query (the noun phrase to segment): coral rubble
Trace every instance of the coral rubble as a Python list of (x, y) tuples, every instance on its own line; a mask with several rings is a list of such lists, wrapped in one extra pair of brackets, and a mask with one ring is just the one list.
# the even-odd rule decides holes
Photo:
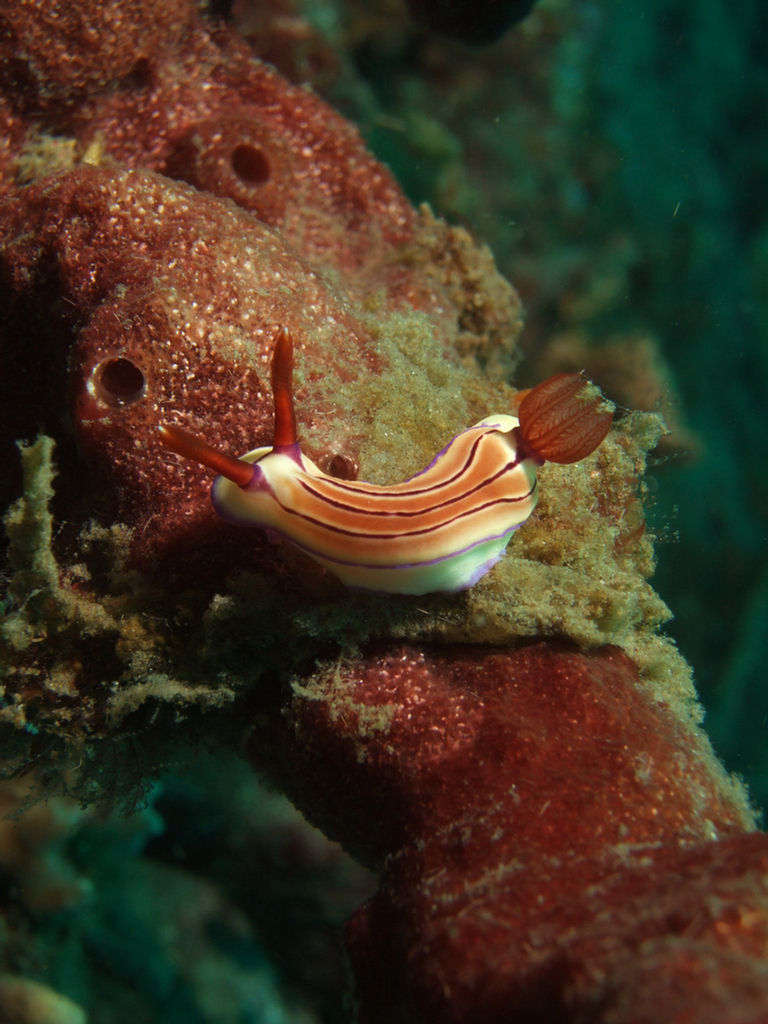
[[(355, 129), (317, 97), (255, 58), (235, 30), (186, 3), (48, 3), (0, 4), (3, 147), (0, 157), (0, 446), (9, 469), (0, 486), (8, 544), (0, 637), (7, 772), (34, 768), (32, 787), (42, 795), (70, 786), (82, 801), (136, 799), (158, 772), (188, 761), (203, 748), (233, 749), (250, 722), (250, 759), (363, 863), (380, 872), (380, 890), (347, 929), (362, 1021), (402, 1020), (630, 1021), (638, 1001), (687, 1000), (699, 1024), (730, 999), (746, 1021), (766, 986), (755, 957), (768, 928), (762, 874), (766, 850), (741, 787), (723, 773), (705, 739), (687, 665), (659, 630), (669, 613), (648, 582), (655, 562), (642, 508), (645, 459), (663, 429), (654, 415), (628, 415), (596, 453), (577, 466), (545, 466), (540, 506), (497, 569), (467, 594), (418, 598), (352, 595), (296, 553), (217, 519), (208, 508), (206, 471), (181, 464), (157, 443), (157, 424), (173, 421), (236, 453), (271, 441), (273, 418), (264, 378), (275, 334), (286, 326), (299, 347), (297, 401), (304, 449), (325, 468), (389, 483), (421, 469), (453, 434), (488, 412), (510, 408), (521, 303), (484, 248), (425, 209), (413, 210), (387, 169), (366, 152)], [(59, 853), (54, 811), (70, 803), (55, 804), (3, 831), (3, 869), (24, 883), (34, 910), (52, 898), (51, 863), (65, 874), (64, 900), (82, 879)], [(189, 923), (202, 948), (209, 914), (249, 940), (249, 927), (217, 892), (177, 874), (164, 914)], [(0, 986), (0, 1004), (60, 998), (9, 974)], [(212, 999), (184, 970), (185, 943), (157, 940), (203, 1006)], [(135, 885), (154, 894), (173, 884), (163, 868), (142, 863)], [(80, 1007), (61, 1002), (59, 1016), (79, 1020)], [(125, 958), (119, 942), (102, 953), (115, 964)], [(37, 845), (26, 867), (19, 850), (26, 838)], [(8, 781), (3, 798), (22, 803)], [(200, 915), (183, 913), (200, 897)]]

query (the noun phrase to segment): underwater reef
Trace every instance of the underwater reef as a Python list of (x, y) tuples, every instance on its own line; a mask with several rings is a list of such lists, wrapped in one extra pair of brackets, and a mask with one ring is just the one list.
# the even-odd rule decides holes
[[(191, 0), (63, 3), (0, 4), (0, 394), (4, 551), (0, 660), (2, 667), (0, 1017), (25, 1022), (422, 1022), (759, 1022), (768, 998), (768, 848), (742, 784), (723, 769), (707, 740), (689, 666), (663, 629), (671, 614), (649, 581), (655, 569), (654, 537), (647, 523), (647, 458), (661, 444), (685, 444), (652, 409), (670, 372), (653, 340), (627, 331), (605, 351), (576, 327), (544, 342), (545, 308), (563, 276), (543, 281), (527, 341), (521, 297), (470, 231), (410, 202), (393, 173), (368, 150), (355, 126), (305, 83), (340, 93), (352, 72), (346, 56), (291, 2), (204, 9)], [(233, 455), (274, 442), (271, 358), (279, 332), (289, 331), (296, 349), (295, 399), (302, 450), (330, 477), (387, 484), (411, 478), (471, 422), (516, 408), (521, 365), (541, 377), (580, 360), (625, 410), (598, 449), (576, 464), (541, 466), (538, 506), (496, 567), (460, 594), (385, 594), (351, 591), (294, 547), (216, 516), (208, 495), (212, 473), (167, 451), (157, 428), (170, 423)], [(358, 46), (373, 33), (366, 14), (352, 3), (347, 30)], [(525, 260), (520, 277), (533, 290), (536, 264)], [(352, 980), (344, 998), (342, 931)], [(606, 288), (602, 249), (593, 283)]]

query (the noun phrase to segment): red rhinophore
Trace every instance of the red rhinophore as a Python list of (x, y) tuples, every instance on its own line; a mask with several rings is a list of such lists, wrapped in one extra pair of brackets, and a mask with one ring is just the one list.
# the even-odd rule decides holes
[(595, 450), (606, 436), (611, 426), (613, 413), (605, 407), (604, 399), (591, 388), (588, 381), (579, 373), (562, 373), (546, 379), (526, 394), (519, 407), (519, 437), (526, 452), (538, 460), (565, 464), (577, 462)]
[(293, 347), (291, 335), (285, 328), (281, 328), (276, 339), (271, 367), (271, 380), (274, 404), (274, 449), (277, 450), (295, 447), (297, 439), (297, 432), (292, 391)]
[(253, 466), (215, 448), (202, 439), (176, 426), (163, 424), (158, 429), (162, 444), (171, 451), (189, 460), (201, 463), (241, 487), (248, 486), (253, 476)]

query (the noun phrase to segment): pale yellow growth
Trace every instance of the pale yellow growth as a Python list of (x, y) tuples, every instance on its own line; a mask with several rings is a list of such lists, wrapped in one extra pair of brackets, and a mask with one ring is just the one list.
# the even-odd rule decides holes
[(72, 624), (85, 637), (113, 627), (114, 623), (101, 604), (81, 599), (70, 589), (61, 585), (60, 571), (52, 550), (53, 520), (49, 507), (53, 492), (54, 469), (52, 459), (54, 443), (50, 437), (41, 436), (31, 445), (19, 444), (24, 476), (24, 494), (7, 512), (4, 523), (9, 540), (9, 564), (13, 574), (8, 591), (16, 609), (0, 619), (0, 639), (19, 651)]
[(364, 763), (367, 758), (367, 740), (372, 734), (387, 733), (391, 727), (394, 716), (398, 708), (397, 704), (372, 706), (355, 700), (355, 687), (341, 674), (346, 664), (342, 658), (330, 674), (319, 673), (305, 684), (294, 682), (292, 689), (296, 696), (306, 701), (316, 701), (329, 704), (329, 717), (339, 731), (349, 736), (355, 747), (358, 763)]
[(105, 140), (98, 135), (83, 147), (75, 138), (62, 135), (54, 135), (44, 131), (33, 129), (28, 134), (15, 160), (15, 176), (18, 184), (25, 185), (36, 181), (51, 174), (72, 169), (80, 164), (100, 165), (104, 160), (106, 153)]
[[(138, 575), (124, 569), (129, 537), (124, 527), (89, 527), (80, 535), (84, 555), (93, 546), (113, 565), (109, 590), (95, 598), (82, 584), (90, 579), (86, 563), (60, 567), (53, 551), (53, 521), (50, 509), (55, 473), (53, 462), (54, 441), (43, 435), (30, 445), (19, 444), (24, 478), (24, 495), (10, 507), (3, 522), (9, 539), (9, 562), (12, 574), (8, 589), (8, 608), (0, 620), (0, 670), (4, 684), (0, 689), (0, 719), (22, 729), (28, 725), (28, 712), (22, 695), (28, 688), (34, 696), (42, 689), (60, 728), (74, 738), (92, 714), (105, 715), (111, 727), (150, 699), (182, 709), (195, 704), (219, 706), (233, 699), (228, 686), (195, 686), (167, 671), (167, 621), (150, 611), (157, 596)], [(84, 661), (92, 676), (94, 666), (88, 645), (93, 639), (112, 647), (119, 675), (99, 681), (101, 692), (96, 702), (81, 692)]]

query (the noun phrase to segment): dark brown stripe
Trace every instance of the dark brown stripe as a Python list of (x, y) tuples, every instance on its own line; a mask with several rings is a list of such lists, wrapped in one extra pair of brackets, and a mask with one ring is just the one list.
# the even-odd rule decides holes
[[(492, 433), (500, 433), (492, 428), (482, 428), (482, 432), (473, 443), (463, 465), (449, 477), (425, 487), (397, 491), (393, 496), (398, 498), (422, 495), (439, 488), (444, 487), (456, 482), (467, 470), (475, 458), (478, 446)], [(414, 475), (411, 479), (416, 480), (436, 467), (454, 443), (468, 431), (464, 431), (450, 441), (441, 452), (432, 460), (428, 466)], [(348, 483), (332, 480), (333, 488), (354, 494), (360, 492), (364, 484), (352, 482)], [(369, 485), (372, 489), (371, 493), (387, 495), (389, 485)], [(515, 459), (512, 465), (518, 465), (520, 460)], [(468, 428), (471, 430), (479, 428)]]
[[(359, 531), (335, 526), (325, 521), (295, 510), (285, 505), (275, 496), (275, 500), (286, 513), (297, 517), (331, 532), (346, 536), (367, 537), (374, 541), (394, 539), (424, 535), (439, 530), (475, 513), (484, 511), (497, 505), (512, 504), (528, 499), (533, 495), (537, 488), (536, 480), (532, 487), (526, 494), (512, 498), (498, 498), (460, 513), (449, 519), (442, 520), (438, 523), (420, 529), (400, 530), (390, 533), (372, 533), (365, 531)], [(483, 543), (487, 538), (482, 538), (473, 545), (477, 543)], [(428, 512), (422, 512), (423, 516)], [(515, 527), (510, 526), (510, 530)]]
[[(469, 490), (464, 490), (460, 494), (422, 509), (410, 510), (393, 510), (369, 509), (330, 497), (313, 485), (317, 478), (310, 476), (300, 481), (302, 488), (318, 500), (346, 512), (363, 515), (406, 518), (431, 514), (440, 508), (447, 507), (462, 500), (494, 482), (505, 473), (513, 470), (520, 464), (518, 459), (508, 462), (492, 475), (485, 478)], [(419, 490), (390, 493), (385, 485), (372, 485), (369, 490), (363, 483), (356, 486), (337, 485), (335, 481), (323, 480), (326, 488), (335, 491), (340, 490), (357, 495), (368, 495), (386, 500), (410, 497), (427, 494), (433, 490), (437, 491), (457, 480), (461, 476), (467, 474), (476, 455), (478, 446), (486, 435), (482, 435), (473, 445), (469, 456), (461, 469), (448, 479)]]

